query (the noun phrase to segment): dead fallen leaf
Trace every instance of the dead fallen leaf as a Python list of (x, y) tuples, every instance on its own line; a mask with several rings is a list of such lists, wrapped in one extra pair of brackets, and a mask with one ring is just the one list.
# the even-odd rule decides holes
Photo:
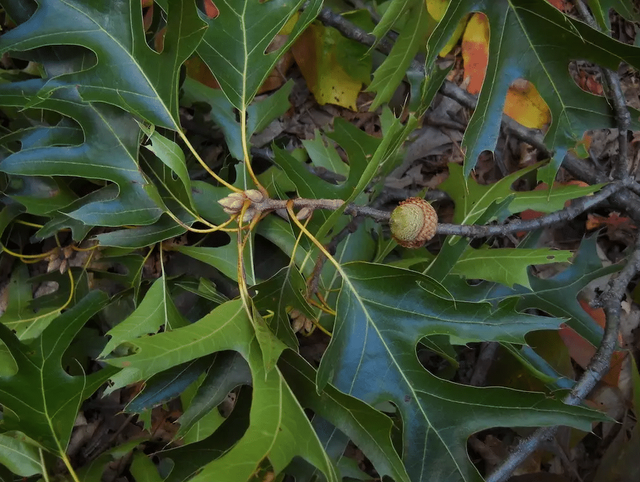
[[(579, 335), (572, 329), (565, 325), (560, 328), (559, 333), (569, 351), (570, 356), (577, 364), (583, 368), (587, 367), (589, 362), (595, 353), (596, 348)], [(623, 361), (627, 354), (625, 351), (618, 351), (613, 354), (610, 364), (610, 369), (603, 379), (603, 382), (612, 386), (617, 387)], [(604, 312), (601, 308), (593, 309), (586, 300), (579, 300), (581, 307), (602, 327), (604, 327), (606, 320)]]

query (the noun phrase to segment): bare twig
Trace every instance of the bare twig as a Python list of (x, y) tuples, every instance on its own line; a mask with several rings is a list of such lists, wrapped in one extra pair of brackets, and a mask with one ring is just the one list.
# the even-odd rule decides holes
[[(610, 200), (615, 207), (626, 213), (636, 222), (640, 222), (640, 197), (637, 193), (640, 185), (632, 179), (628, 178), (620, 181), (625, 188), (616, 192), (611, 196)], [(588, 164), (569, 153), (565, 158), (562, 165), (572, 176), (589, 184), (595, 184), (609, 181), (608, 176), (604, 175), (593, 168)]]
[[(441, 223), (437, 225), (436, 234), (463, 236), (471, 238), (477, 238), (493, 236), (501, 236), (524, 231), (531, 231), (574, 219), (579, 215), (604, 201), (625, 187), (625, 183), (618, 181), (607, 185), (597, 193), (572, 200), (571, 204), (565, 208), (535, 219), (525, 221), (515, 220), (499, 225), (460, 225)], [(336, 210), (343, 207), (344, 201), (340, 199), (311, 199), (299, 198), (291, 200), (282, 200), (266, 198), (259, 201), (246, 199), (240, 200), (241, 194), (235, 193), (219, 201), (230, 215), (237, 214), (242, 207), (244, 202), (250, 202), (250, 207), (246, 211), (251, 213), (251, 218), (258, 214), (262, 215), (269, 212), (286, 209), (288, 204), (292, 203), (294, 209), (299, 210), (299, 219), (304, 219), (317, 209)], [(391, 212), (377, 209), (372, 207), (349, 204), (344, 208), (344, 212), (355, 217), (360, 216), (370, 217), (377, 222), (389, 222)]]
[(599, 204), (608, 198), (614, 193), (622, 189), (623, 183), (613, 183), (606, 186), (596, 194), (575, 199), (571, 203), (571, 205), (563, 209), (546, 215), (539, 218), (526, 221), (519, 220), (515, 220), (503, 225), (464, 225), (438, 224), (437, 231), (438, 234), (456, 235), (465, 237), (476, 238), (494, 236), (501, 236), (522, 231), (532, 231), (541, 228), (550, 226), (558, 223), (571, 220), (591, 208)]
[(474, 370), (470, 380), (469, 384), (473, 386), (484, 386), (485, 384), (488, 373), (493, 361), (499, 347), (499, 342), (486, 342), (482, 344), (479, 355), (475, 363)]

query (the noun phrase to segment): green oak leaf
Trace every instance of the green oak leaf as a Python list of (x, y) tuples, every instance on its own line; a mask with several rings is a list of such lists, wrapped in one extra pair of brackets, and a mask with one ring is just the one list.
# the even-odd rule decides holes
[[(455, 209), (453, 222), (457, 224), (475, 224), (491, 206), (515, 195), (511, 187), (513, 183), (521, 177), (541, 166), (541, 162), (520, 170), (507, 176), (492, 184), (482, 185), (471, 179), (465, 179), (462, 166), (451, 163), (448, 165), (450, 176), (438, 187), (450, 195), (455, 204)], [(493, 217), (483, 221), (488, 223)], [(511, 205), (513, 198), (507, 205)]]
[[(214, 122), (222, 131), (231, 155), (237, 159), (244, 159), (240, 124), (236, 118), (235, 109), (221, 90), (208, 87), (188, 77), (182, 87), (184, 94), (180, 103), (185, 106), (191, 106), (195, 103), (206, 103), (210, 108), (209, 114)], [(291, 107), (288, 98), (294, 85), (293, 81), (287, 81), (278, 91), (264, 99), (252, 103), (247, 109), (248, 119), (246, 136), (250, 139), (253, 134), (261, 132), (269, 123), (283, 115)]]
[(344, 149), (349, 159), (349, 168), (347, 180), (337, 186), (324, 181), (312, 173), (298, 160), (284, 150), (274, 147), (275, 163), (282, 168), (291, 181), (296, 185), (299, 196), (306, 198), (340, 198), (346, 200), (353, 194), (365, 171), (371, 158), (381, 144), (380, 139), (370, 136), (342, 118), (335, 118), (333, 132), (325, 133), (327, 137), (334, 141)]
[(108, 450), (98, 456), (79, 469), (77, 471), (78, 478), (83, 482), (101, 482), (103, 479), (103, 474), (108, 463), (118, 460), (130, 453), (133, 450), (140, 444), (146, 441), (146, 438), (135, 438)]
[(571, 407), (540, 393), (532, 393), (500, 388), (480, 388), (461, 385), (440, 379), (421, 366), (416, 354), (417, 344), (424, 336), (445, 335), (459, 342), (490, 340), (523, 344), (525, 333), (534, 330), (557, 328), (562, 320), (522, 314), (514, 311), (514, 302), (500, 304), (495, 310), (488, 304), (449, 300), (434, 294), (435, 283), (424, 275), (388, 266), (363, 263), (350, 263), (342, 267), (343, 284), (338, 298), (336, 324), (330, 344), (322, 359), (318, 374), (318, 385), (321, 390), (330, 381), (340, 390), (373, 405), (391, 400), (398, 408), (403, 418), (404, 448), (403, 460), (412, 481), (479, 482), (483, 480), (466, 453), (466, 439), (473, 433), (496, 426), (510, 426), (569, 425), (590, 431), (591, 421), (602, 419), (600, 414), (582, 407)]
[(270, 279), (253, 287), (256, 293), (253, 301), (257, 309), (263, 312), (272, 312), (273, 316), (269, 320), (265, 319), (273, 333), (291, 349), (297, 350), (298, 342), (291, 326), (291, 321), (288, 314), (291, 308), (295, 308), (308, 318), (313, 319), (315, 315), (305, 298), (306, 288), (305, 282), (302, 276), (292, 262), (287, 267), (283, 268)]
[(278, 368), (267, 369), (261, 347), (256, 337), (254, 323), (249, 319), (241, 300), (233, 300), (218, 306), (211, 313), (195, 323), (172, 331), (139, 338), (129, 342), (137, 349), (132, 355), (105, 359), (110, 364), (126, 368), (112, 378), (115, 389), (136, 380), (145, 379), (158, 372), (203, 356), (223, 350), (238, 351), (248, 363), (252, 373), (253, 395), (249, 428), (237, 444), (222, 456), (204, 466), (192, 481), (211, 480), (215, 473), (215, 480), (222, 482), (235, 482), (248, 479), (262, 461), (267, 458), (277, 472), (282, 471), (295, 455), (303, 457), (321, 470), (328, 481), (337, 482), (335, 468), (328, 458), (309, 421)]
[(531, 289), (516, 287), (513, 291), (505, 287), (487, 283), (468, 290), (465, 287), (464, 292), (470, 294), (475, 291), (474, 299), (480, 299), (494, 302), (508, 297), (512, 297), (518, 300), (517, 308), (521, 310), (531, 308), (542, 310), (554, 316), (567, 319), (567, 324), (594, 346), (598, 346), (602, 337), (603, 330), (581, 306), (578, 300), (578, 295), (591, 281), (618, 271), (621, 267), (617, 265), (603, 266), (596, 249), (596, 235), (582, 241), (577, 254), (569, 267), (556, 275), (545, 279), (541, 279), (529, 272), (529, 282)]
[(26, 264), (21, 263), (14, 268), (8, 288), (8, 301), (6, 309), (0, 318), (0, 322), (15, 332), (18, 339), (23, 340), (30, 340), (39, 336), (50, 323), (54, 319), (60, 314), (60, 307), (54, 307), (50, 310), (40, 310), (36, 313), (31, 305), (33, 300), (33, 283), (29, 278), (29, 272)]
[(607, 31), (611, 30), (611, 23), (609, 13), (610, 9), (614, 9), (627, 20), (636, 22), (640, 21), (640, 11), (637, 6), (634, 5), (632, 1), (626, 0), (590, 0), (589, 6), (596, 20), (599, 24), (601, 28), (606, 29)]
[[(173, 178), (173, 174), (177, 175), (187, 199), (189, 208), (193, 208), (194, 203), (192, 195), (192, 186), (183, 151), (175, 142), (160, 134), (155, 130), (150, 130), (144, 126), (140, 126), (148, 137), (151, 145), (144, 146), (150, 151), (160, 160), (169, 171), (164, 176), (162, 180), (165, 187), (176, 183)], [(179, 194), (174, 197), (179, 200), (181, 196)], [(156, 172), (161, 170), (156, 167)], [(167, 169), (162, 170), (167, 172)]]
[(12, 176), (5, 192), (13, 200), (24, 205), (30, 214), (39, 215), (44, 215), (67, 207), (77, 199), (76, 195), (62, 179), (57, 178), (34, 176), (29, 177), (25, 176)]
[(50, 325), (29, 345), (22, 344), (8, 327), (0, 323), (0, 337), (17, 363), (18, 369), (17, 373), (8, 377), (0, 377), (0, 402), (6, 410), (0, 426), (5, 430), (20, 430), (48, 450), (59, 455), (64, 453), (69, 440), (80, 403), (95, 392), (99, 386), (118, 370), (110, 367), (86, 376), (71, 376), (66, 373), (61, 364), (62, 357), (76, 335), (88, 320), (106, 306), (108, 297), (100, 291), (92, 291), (73, 307), (52, 321)]
[[(164, 482), (185, 482), (190, 479), (212, 460), (218, 458), (232, 447), (245, 434), (250, 422), (250, 413), (252, 397), (252, 389), (248, 386), (242, 386), (237, 392), (237, 398), (233, 409), (214, 434), (201, 441), (163, 451), (161, 456), (171, 463), (171, 470)], [(248, 364), (243, 360), (249, 380), (246, 384), (250, 385), (251, 377)], [(243, 358), (238, 353), (238, 357)]]
[[(216, 18), (210, 19), (202, 15), (209, 27), (197, 49), (197, 53), (210, 69), (231, 105), (241, 111), (246, 110), (262, 84), (274, 67), (279, 58), (286, 52), (294, 41), (317, 15), (322, 5), (322, 0), (303, 1), (271, 0), (264, 2), (247, 2), (243, 0), (222, 0), (215, 2), (219, 12)], [(301, 9), (304, 4), (304, 8), (288, 35), (284, 45), (273, 51), (266, 53), (269, 46), (291, 17)]]
[(239, 353), (230, 351), (216, 353), (214, 361), (208, 371), (206, 376), (198, 388), (190, 403), (178, 420), (180, 427), (177, 434), (178, 437), (186, 436), (205, 416), (223, 402), (230, 391), (239, 386), (251, 384), (251, 373), (249, 367), (244, 359)]
[(329, 385), (321, 393), (317, 393), (315, 385), (316, 372), (303, 358), (288, 350), (283, 355), (278, 365), (302, 406), (312, 409), (314, 414), (331, 422), (350, 438), (354, 443), (372, 462), (376, 470), (382, 477), (387, 476), (398, 482), (408, 482), (409, 478), (400, 458), (394, 448), (391, 439), (392, 421), (385, 415), (358, 399), (345, 394)]
[(39, 7), (27, 21), (0, 37), (0, 52), (15, 51), (27, 51), (45, 46), (72, 45), (85, 47), (95, 54), (97, 61), (91, 66), (85, 66), (75, 72), (57, 76), (48, 81), (39, 93), (39, 97), (47, 97), (60, 88), (76, 88), (85, 102), (101, 102), (118, 106), (153, 124), (175, 130), (179, 130), (178, 93), (179, 67), (188, 59), (202, 39), (207, 26), (199, 17), (195, 3), (191, 0), (174, 0), (170, 2), (164, 46), (160, 54), (149, 47), (145, 38), (140, 2), (135, 0), (107, 2), (100, 0), (38, 0)]
[(510, 287), (517, 284), (531, 289), (528, 271), (529, 266), (569, 261), (573, 255), (572, 251), (560, 250), (554, 250), (547, 248), (528, 249), (508, 248), (489, 249), (489, 247), (485, 246), (479, 249), (467, 249), (453, 267), (451, 274), (460, 275), (468, 279), (482, 279), (497, 282)]
[(168, 402), (178, 397), (208, 369), (212, 363), (214, 355), (211, 355), (206, 357), (202, 357), (171, 368), (157, 374), (146, 380), (143, 388), (125, 408), (124, 411), (130, 413), (141, 413)]
[[(429, 15), (424, 0), (407, 0), (396, 3), (403, 4), (402, 10), (398, 11), (394, 9), (389, 13), (394, 15), (403, 14), (406, 20), (391, 51), (384, 61), (375, 71), (373, 80), (367, 90), (371, 92), (376, 92), (376, 97), (369, 110), (374, 110), (390, 100), (404, 77), (409, 66), (420, 49), (424, 45), (430, 30), (433, 26), (433, 21)], [(377, 26), (373, 33), (379, 37), (383, 27)]]
[(128, 317), (105, 334), (111, 337), (99, 356), (105, 356), (122, 343), (133, 339), (145, 334), (154, 333), (161, 327), (170, 330), (183, 326), (187, 323), (177, 309), (170, 294), (164, 277), (157, 278), (135, 311)]
[[(70, 88), (58, 90), (39, 102), (38, 108), (55, 111), (74, 119), (82, 127), (85, 138), (84, 143), (74, 146), (47, 145), (21, 150), (5, 158), (0, 164), (0, 171), (13, 175), (28, 176), (64, 176), (73, 175), (90, 179), (102, 179), (115, 183), (119, 189), (108, 193), (113, 197), (106, 199), (96, 199), (90, 195), (74, 210), (68, 213), (70, 217), (79, 220), (88, 225), (117, 226), (129, 224), (147, 225), (155, 222), (162, 213), (157, 192), (142, 173), (137, 162), (140, 130), (132, 118), (119, 108), (104, 104), (86, 104), (80, 98), (77, 90)], [(35, 98), (43, 84), (39, 79), (0, 86), (0, 104), (21, 107), (26, 106), (30, 99)]]
[(151, 458), (142, 452), (136, 451), (134, 454), (130, 469), (131, 474), (136, 482), (163, 482), (162, 478), (158, 473), (157, 467), (151, 459)]
[(43, 469), (37, 447), (25, 439), (24, 435), (19, 432), (0, 433), (0, 464), (5, 466), (15, 474), (26, 478), (34, 475), (43, 473)]

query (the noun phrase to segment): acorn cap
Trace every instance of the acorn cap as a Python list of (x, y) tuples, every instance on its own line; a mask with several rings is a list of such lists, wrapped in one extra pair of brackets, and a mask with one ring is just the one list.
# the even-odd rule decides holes
[(438, 219), (435, 209), (426, 200), (416, 197), (412, 197), (402, 202), (394, 210), (391, 215), (389, 223), (393, 239), (399, 244), (404, 247), (415, 249), (420, 247), (435, 236)]

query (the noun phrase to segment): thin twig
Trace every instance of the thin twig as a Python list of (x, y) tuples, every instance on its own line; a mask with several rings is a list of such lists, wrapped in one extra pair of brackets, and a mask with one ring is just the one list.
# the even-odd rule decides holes
[[(626, 212), (634, 221), (640, 222), (640, 197), (636, 193), (640, 186), (634, 179), (629, 178), (620, 181), (625, 187), (611, 196), (610, 200), (613, 205), (622, 212)], [(562, 165), (572, 176), (585, 182), (591, 185), (599, 183), (608, 182), (610, 178), (596, 170), (587, 163), (581, 160), (570, 153), (565, 158)]]
[[(596, 193), (572, 200), (570, 205), (563, 209), (546, 215), (539, 218), (525, 221), (517, 219), (504, 224), (496, 225), (462, 225), (439, 223), (436, 230), (437, 234), (478, 238), (494, 236), (501, 236), (524, 231), (531, 231), (574, 219), (574, 218), (606, 200), (625, 186), (624, 182), (616, 181), (606, 186)], [(338, 199), (313, 199), (299, 198), (291, 200), (282, 200), (265, 198), (259, 202), (250, 202), (250, 210), (253, 217), (257, 214), (263, 215), (269, 212), (286, 209), (288, 205), (302, 213), (301, 220), (307, 217), (316, 209), (336, 210), (342, 208), (345, 201)], [(377, 222), (388, 222), (392, 213), (388, 211), (380, 210), (372, 207), (349, 204), (344, 209), (344, 213), (355, 217), (362, 216), (370, 217)], [(235, 202), (230, 198), (224, 198), (219, 202), (228, 209), (231, 205), (228, 201)], [(239, 214), (226, 211), (233, 215)]]
[(522, 231), (531, 231), (574, 219), (579, 215), (604, 201), (614, 193), (622, 189), (623, 183), (611, 183), (597, 193), (593, 195), (586, 196), (572, 200), (569, 206), (561, 210), (546, 215), (539, 218), (525, 221), (521, 220), (515, 220), (502, 225), (468, 225), (438, 224), (436, 234), (456, 235), (473, 238), (487, 237), (492, 236), (501, 236)]
[(476, 360), (474, 370), (468, 385), (477, 386), (485, 386), (487, 375), (499, 347), (499, 342), (486, 342), (481, 345), (480, 352)]

